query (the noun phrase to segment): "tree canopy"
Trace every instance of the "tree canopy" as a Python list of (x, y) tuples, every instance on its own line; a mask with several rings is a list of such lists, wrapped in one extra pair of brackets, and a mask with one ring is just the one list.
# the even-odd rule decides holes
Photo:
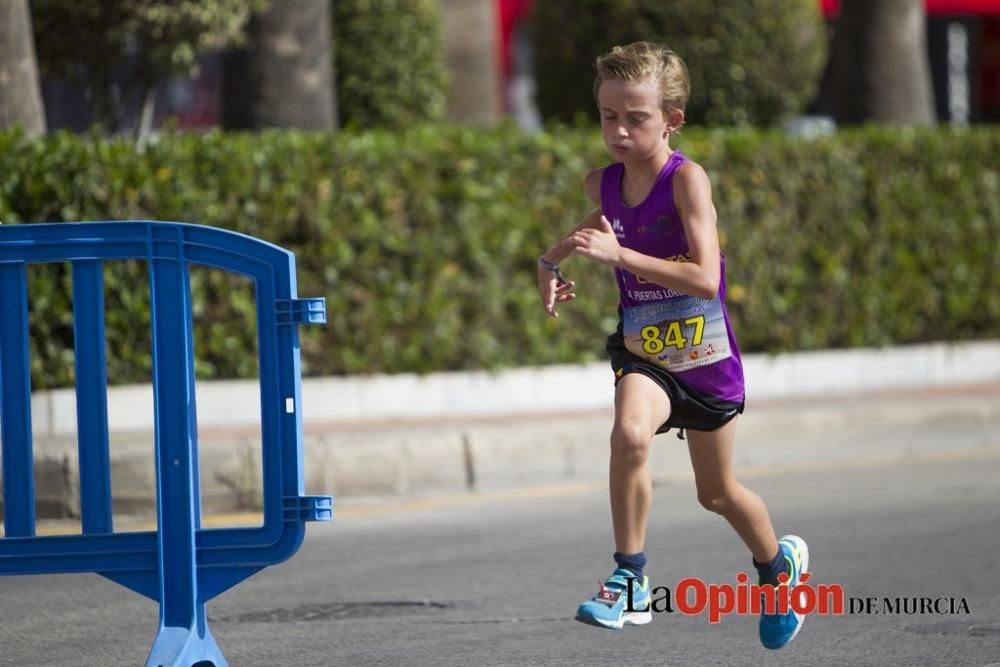
[(172, 75), (193, 75), (197, 73), (199, 53), (240, 43), (244, 36), (244, 26), (251, 15), (266, 8), (267, 0), (94, 0), (30, 0), (39, 66), (45, 74), (85, 85), (93, 120), (113, 131), (120, 129), (120, 101), (133, 94), (145, 99), (158, 82)]

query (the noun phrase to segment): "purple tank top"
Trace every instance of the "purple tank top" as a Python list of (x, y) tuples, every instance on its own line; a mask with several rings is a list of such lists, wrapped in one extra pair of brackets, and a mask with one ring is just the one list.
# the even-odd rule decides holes
[[(615, 274), (620, 294), (620, 330), (629, 351), (673, 374), (694, 389), (711, 397), (736, 402), (744, 401), (744, 379), (740, 355), (725, 305), (725, 257), (720, 253), (720, 291), (711, 299), (702, 299), (651, 283), (628, 271), (616, 267)], [(627, 206), (622, 199), (623, 163), (614, 163), (605, 168), (602, 175), (601, 202), (603, 214), (611, 223), (619, 243), (623, 246), (649, 256), (681, 262), (690, 260), (690, 253), (684, 230), (674, 202), (673, 173), (688, 160), (680, 151), (674, 151), (661, 171), (645, 200), (634, 207)]]

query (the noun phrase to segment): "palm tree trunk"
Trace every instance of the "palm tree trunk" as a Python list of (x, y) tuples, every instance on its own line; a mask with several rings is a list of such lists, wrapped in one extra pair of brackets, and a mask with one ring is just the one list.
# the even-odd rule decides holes
[(18, 123), (28, 135), (44, 134), (46, 130), (45, 116), (40, 90), (28, 0), (1, 0), (0, 5), (0, 129)]
[(870, 121), (885, 123), (910, 124), (935, 122), (935, 115), (926, 36), (926, 20), (923, 0), (842, 0), (839, 19), (836, 25), (833, 51), (834, 67), (835, 111), (838, 122), (842, 124), (858, 124)]
[(247, 44), (245, 48), (227, 53), (223, 63), (223, 125), (228, 129), (258, 129), (266, 127), (292, 127), (311, 130), (326, 130), (334, 128), (334, 103), (331, 40), (331, 0), (285, 0), (272, 3), (267, 11), (252, 18), (247, 29)]

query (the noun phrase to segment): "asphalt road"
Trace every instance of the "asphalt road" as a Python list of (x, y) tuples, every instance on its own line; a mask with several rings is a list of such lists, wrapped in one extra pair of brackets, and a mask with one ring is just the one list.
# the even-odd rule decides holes
[[(823, 465), (749, 473), (744, 481), (766, 499), (778, 531), (801, 534), (811, 546), (813, 583), (840, 583), (849, 597), (944, 597), (967, 601), (969, 615), (867, 614), (810, 617), (795, 642), (775, 653), (758, 645), (755, 618), (733, 615), (712, 626), (704, 616), (657, 613), (651, 625), (614, 632), (586, 626), (571, 619), (578, 603), (596, 591), (596, 581), (610, 573), (612, 548), (607, 500), (599, 484), (540, 488), (403, 506), (346, 509), (334, 523), (310, 526), (305, 546), (292, 560), (257, 575), (209, 604), (210, 625), (230, 665), (955, 665), (1000, 665), (1000, 450), (942, 450), (895, 461)], [(0, 664), (24, 666), (142, 665), (158, 625), (156, 605), (95, 575), (0, 578)], [(712, 583), (734, 582), (737, 572), (750, 570), (749, 555), (725, 522), (697, 505), (692, 480), (681, 477), (657, 484), (647, 552), (652, 585), (675, 587), (680, 578), (697, 577)], [(674, 438), (666, 437), (661, 446), (679, 446)]]

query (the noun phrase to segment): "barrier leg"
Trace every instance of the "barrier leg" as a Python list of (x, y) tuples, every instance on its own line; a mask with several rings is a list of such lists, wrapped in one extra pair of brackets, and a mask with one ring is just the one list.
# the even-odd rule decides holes
[(198, 591), (196, 535), (200, 522), (200, 492), (197, 471), (197, 437), (189, 276), (181, 261), (156, 258), (151, 263), (151, 300), (152, 304), (154, 399), (155, 405), (160, 614), (159, 630), (146, 667), (225, 667), (226, 663), (207, 625), (205, 604)]
[(229, 667), (207, 625), (205, 605), (200, 604), (196, 621), (193, 627), (172, 627), (161, 624), (145, 667)]

